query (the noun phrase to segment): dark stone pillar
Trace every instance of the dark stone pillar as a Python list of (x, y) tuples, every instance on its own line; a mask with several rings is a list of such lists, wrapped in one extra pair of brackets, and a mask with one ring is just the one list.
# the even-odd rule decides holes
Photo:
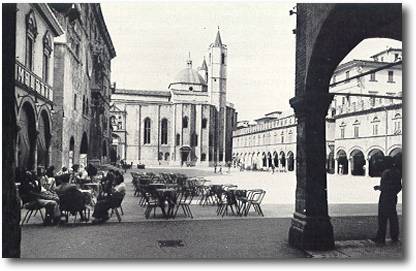
[(334, 248), (333, 228), (328, 215), (326, 167), (326, 152), (325, 119), (328, 107), (332, 99), (331, 95), (325, 94), (309, 94), (311, 95), (297, 96), (290, 100), (290, 105), (294, 108), (298, 123), (297, 126), (297, 146), (296, 173), (297, 177), (296, 196), (296, 206), (294, 215), (289, 233), (289, 244), (295, 247), (303, 249), (320, 250), (329, 250)]
[(2, 257), (9, 258), (16, 258), (20, 257), (20, 251), (21, 229), (19, 224), (20, 220), (20, 202), (17, 196), (15, 182), (15, 167), (16, 133), (17, 135), (15, 88), (14, 84), (15, 72), (15, 65), (16, 25), (16, 4), (2, 4), (2, 57), (2, 69), (2, 113), (3, 111), (2, 122), (3, 131), (2, 144), (3, 148), (2, 155)]

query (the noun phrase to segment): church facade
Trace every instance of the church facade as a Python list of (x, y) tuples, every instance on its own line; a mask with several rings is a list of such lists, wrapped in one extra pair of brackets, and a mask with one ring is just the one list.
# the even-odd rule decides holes
[(201, 66), (194, 70), (192, 60), (188, 59), (185, 68), (179, 71), (175, 78), (168, 86), (167, 90), (148, 90), (116, 89), (111, 97), (111, 108), (112, 146), (110, 157), (113, 162), (123, 158), (127, 163), (153, 165), (201, 165), (208, 166), (218, 162), (232, 161), (232, 133), (236, 124), (236, 113), (233, 105), (227, 102), (226, 95), (227, 69), (227, 46), (221, 42), (220, 32), (218, 31), (215, 42), (210, 45), (208, 51), (208, 61), (204, 59)]

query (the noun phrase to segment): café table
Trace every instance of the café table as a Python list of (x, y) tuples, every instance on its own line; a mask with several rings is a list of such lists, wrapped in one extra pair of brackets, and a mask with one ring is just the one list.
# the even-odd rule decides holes
[(157, 196), (160, 206), (162, 213), (165, 218), (169, 218), (173, 217), (173, 213), (175, 208), (176, 202), (176, 190), (172, 188), (157, 188), (156, 191), (155, 195)]

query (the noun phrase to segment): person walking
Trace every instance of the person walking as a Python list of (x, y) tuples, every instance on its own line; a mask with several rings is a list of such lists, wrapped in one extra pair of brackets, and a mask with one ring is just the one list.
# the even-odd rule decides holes
[(275, 167), (273, 163), (271, 165), (272, 174), (274, 174), (275, 170)]
[(401, 180), (402, 176), (401, 171), (401, 166), (390, 157), (385, 157), (385, 169), (382, 173), (380, 185), (374, 186), (374, 190), (377, 190), (381, 192), (379, 197), (378, 210), (378, 228), (376, 237), (372, 239), (376, 244), (385, 244), (387, 222), (389, 221), (390, 227), (390, 236), (393, 242), (397, 242), (399, 239), (399, 225), (396, 207), (397, 203), (397, 194), (402, 190)]

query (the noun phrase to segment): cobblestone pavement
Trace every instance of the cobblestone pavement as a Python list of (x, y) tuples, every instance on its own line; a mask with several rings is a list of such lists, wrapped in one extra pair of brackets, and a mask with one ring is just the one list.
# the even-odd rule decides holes
[[(124, 213), (121, 223), (113, 216), (108, 223), (101, 225), (92, 225), (88, 223), (78, 223), (61, 226), (49, 227), (41, 226), (39, 215), (31, 219), (30, 224), (24, 226), (22, 232), (22, 256), (31, 258), (62, 257), (143, 258), (259, 258), (286, 258), (301, 257), (330, 258), (337, 254), (341, 258), (371, 258), (391, 255), (395, 257), (402, 255), (401, 245), (376, 247), (370, 243), (337, 243), (337, 249), (330, 254), (322, 254), (315, 252), (302, 252), (287, 246), (287, 234), (294, 207), (293, 203), (295, 178), (293, 173), (272, 174), (267, 172), (240, 172), (235, 170), (230, 174), (215, 174), (209, 169), (185, 169), (188, 176), (205, 176), (213, 183), (235, 183), (241, 188), (264, 188), (267, 192), (264, 207), (265, 218), (260, 218), (252, 211), (248, 217), (225, 216), (223, 219), (216, 216), (214, 206), (201, 206), (197, 204), (192, 205), (193, 220), (179, 213), (177, 218), (167, 220), (161, 217), (159, 210), (155, 217), (148, 220), (144, 219), (144, 208), (137, 206), (137, 198), (133, 196), (133, 189), (129, 172), (124, 176), (128, 191), (123, 204)], [(329, 208), (336, 240), (343, 242), (350, 242), (350, 240), (365, 240), (373, 237), (377, 223), (377, 197), (373, 197), (372, 186), (378, 182), (378, 178), (363, 178), (353, 179), (342, 176), (328, 176), (328, 187), (330, 203)], [(184, 246), (177, 248), (159, 247), (157, 240), (182, 240)], [(172, 168), (155, 168), (146, 170), (172, 172), (184, 169)], [(360, 194), (364, 197), (361, 201), (354, 193)], [(401, 203), (397, 209), (401, 214)], [(362, 193), (366, 190), (372, 190), (368, 193)], [(331, 192), (340, 197), (331, 196)]]

